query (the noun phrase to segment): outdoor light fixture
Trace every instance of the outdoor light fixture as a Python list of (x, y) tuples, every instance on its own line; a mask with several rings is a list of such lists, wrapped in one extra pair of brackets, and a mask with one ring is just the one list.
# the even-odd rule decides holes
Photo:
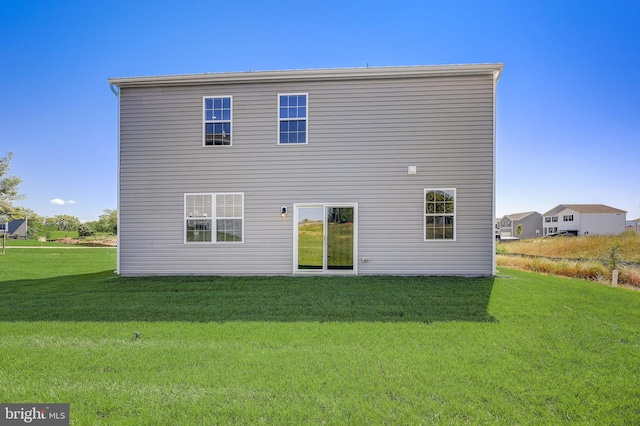
[(283, 205), (281, 208), (281, 217), (284, 218), (286, 217), (287, 213), (287, 207)]

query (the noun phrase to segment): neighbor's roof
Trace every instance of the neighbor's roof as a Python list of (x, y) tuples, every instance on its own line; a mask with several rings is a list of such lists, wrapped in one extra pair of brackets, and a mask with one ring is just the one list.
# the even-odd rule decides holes
[(539, 213), (535, 211), (531, 211), (531, 212), (518, 213), (506, 215), (505, 217), (513, 221), (518, 221), (523, 219), (533, 214), (539, 214)]
[(626, 211), (618, 209), (608, 206), (601, 204), (562, 204), (557, 206), (553, 209), (543, 214), (547, 216), (553, 215), (561, 211), (566, 209), (570, 209), (580, 213), (617, 213), (615, 214), (627, 213)]
[(492, 75), (496, 82), (499, 79), (504, 63), (491, 63), (489, 64), (434, 65), (426, 66), (415, 66), (348, 68), (295, 70), (271, 71), (257, 71), (176, 75), (115, 78), (107, 80), (113, 85), (120, 87), (162, 86), (194, 85), (201, 84), (225, 84), (240, 83), (301, 81), (344, 80), (353, 80), (375, 78), (403, 78), (437, 76)]

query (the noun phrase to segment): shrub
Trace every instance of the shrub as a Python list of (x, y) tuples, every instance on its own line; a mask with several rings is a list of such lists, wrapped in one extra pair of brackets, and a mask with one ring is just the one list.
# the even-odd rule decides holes
[(78, 228), (78, 233), (80, 237), (87, 237), (95, 235), (95, 231), (90, 225), (86, 224), (80, 224)]

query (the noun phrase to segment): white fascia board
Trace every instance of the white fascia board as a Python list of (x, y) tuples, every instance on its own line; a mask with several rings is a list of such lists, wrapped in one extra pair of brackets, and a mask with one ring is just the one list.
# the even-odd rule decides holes
[(502, 63), (488, 64), (438, 65), (426, 66), (412, 66), (360, 68), (321, 69), (274, 71), (259, 71), (176, 75), (139, 77), (111, 78), (107, 82), (119, 87), (170, 86), (177, 86), (207, 84), (227, 84), (273, 82), (349, 80), (391, 78), (404, 78), (450, 76), (479, 75), (491, 75), (496, 82), (499, 78), (503, 67)]

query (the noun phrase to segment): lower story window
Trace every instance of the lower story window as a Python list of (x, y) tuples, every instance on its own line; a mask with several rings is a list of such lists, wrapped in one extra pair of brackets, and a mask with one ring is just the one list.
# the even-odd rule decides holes
[(243, 242), (244, 204), (244, 193), (201, 193), (199, 194), (185, 194), (185, 243), (212, 243)]
[(455, 240), (456, 218), (456, 189), (424, 189), (424, 203), (425, 225), (424, 240)]

